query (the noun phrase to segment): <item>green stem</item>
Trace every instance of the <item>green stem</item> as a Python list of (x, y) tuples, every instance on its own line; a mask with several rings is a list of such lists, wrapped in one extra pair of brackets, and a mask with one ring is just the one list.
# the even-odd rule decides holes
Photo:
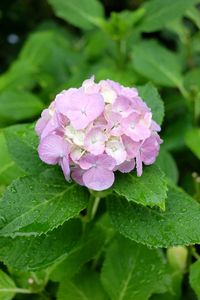
[(99, 204), (101, 198), (99, 197), (95, 197), (92, 195), (91, 194), (87, 210), (87, 220), (89, 221), (93, 220), (94, 217), (97, 211)]
[(17, 288), (2, 288), (1, 287), (0, 292), (4, 292), (17, 293), (26, 294), (30, 294), (35, 293), (27, 289)]

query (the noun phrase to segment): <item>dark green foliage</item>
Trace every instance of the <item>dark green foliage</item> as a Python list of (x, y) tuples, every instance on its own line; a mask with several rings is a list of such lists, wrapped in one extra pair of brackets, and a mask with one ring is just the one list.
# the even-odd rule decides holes
[[(200, 299), (200, 196), (200, 14), (198, 0), (144, 0), (129, 1), (69, 0), (13, 1), (2, 0), (0, 4), (0, 20), (1, 36), (0, 59), (0, 241), (0, 300), (48, 300), (52, 299), (65, 300), (194, 300)], [(38, 138), (34, 129), (36, 121), (58, 92), (78, 85), (94, 74), (97, 80), (108, 79), (119, 81), (122, 85), (138, 87), (140, 98), (145, 100), (152, 112), (154, 120), (160, 125), (163, 142), (159, 156), (153, 166), (144, 166), (142, 177), (137, 177), (135, 170), (129, 174), (116, 173), (114, 186), (105, 193), (94, 193), (72, 182), (68, 183), (59, 169), (42, 163), (37, 154)], [(99, 207), (94, 207), (101, 197)]]

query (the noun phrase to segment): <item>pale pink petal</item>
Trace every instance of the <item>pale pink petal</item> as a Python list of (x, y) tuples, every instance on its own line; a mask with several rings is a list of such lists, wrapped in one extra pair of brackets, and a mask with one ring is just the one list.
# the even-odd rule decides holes
[(95, 83), (94, 80), (95, 79), (93, 75), (91, 78), (84, 81), (82, 85), (83, 88), (86, 93), (90, 94), (94, 94), (98, 93), (100, 88), (98, 84)]
[(66, 180), (69, 181), (70, 179), (70, 169), (68, 156), (63, 156), (65, 157), (61, 158), (59, 163), (61, 167), (64, 174)]
[(151, 133), (150, 126), (151, 123), (150, 122), (151, 115), (152, 114), (148, 113), (143, 117), (136, 113), (132, 113), (131, 115), (124, 119), (123, 118), (122, 125), (124, 132), (124, 134), (130, 137), (133, 141), (138, 142), (145, 139), (149, 137)]
[(121, 124), (122, 116), (118, 113), (111, 111), (107, 111), (106, 114), (106, 118), (108, 122), (107, 127), (108, 130), (111, 135), (115, 136), (119, 136), (123, 134), (123, 130)]
[(114, 181), (114, 174), (112, 171), (101, 168), (100, 167), (98, 168), (93, 167), (85, 172), (83, 175), (83, 181), (86, 187), (87, 186), (89, 188), (93, 190), (100, 191), (110, 188), (113, 185)]
[(69, 92), (71, 93), (66, 93), (62, 95), (63, 96), (56, 100), (56, 106), (59, 112), (67, 116), (71, 122), (73, 127), (78, 130), (83, 129), (88, 126), (90, 122), (94, 120), (99, 116), (101, 115), (104, 109), (104, 104), (103, 97), (99, 94), (87, 94), (82, 90), (81, 89), (77, 90), (73, 89), (74, 90)]
[(70, 157), (74, 163), (77, 163), (83, 155), (85, 150), (81, 149), (83, 148), (77, 147), (73, 147), (70, 153)]
[(103, 153), (105, 148), (105, 142), (107, 138), (105, 132), (100, 128), (92, 128), (87, 134), (84, 141), (84, 145), (86, 150), (95, 155), (98, 155)]
[(140, 150), (141, 154), (141, 158), (143, 162), (147, 165), (152, 164), (154, 163), (159, 153), (160, 147), (160, 143), (161, 145), (162, 141), (159, 136), (158, 134), (154, 133), (152, 136), (145, 140), (145, 141), (142, 145)]
[(133, 108), (132, 108), (130, 100), (128, 98), (121, 96), (119, 96), (116, 100), (114, 104), (112, 106), (112, 111), (118, 113), (123, 117), (127, 117), (129, 115), (133, 112)]
[(131, 159), (133, 160), (123, 162), (121, 165), (117, 166), (117, 168), (120, 172), (124, 173), (128, 173), (134, 169), (135, 167), (135, 159)]
[(139, 176), (139, 178), (142, 174), (143, 167), (142, 166), (142, 161), (140, 155), (140, 153), (138, 153), (138, 155), (136, 157), (136, 164), (137, 176)]
[(135, 142), (129, 137), (125, 135), (123, 135), (122, 138), (123, 143), (129, 159), (135, 158), (140, 149), (141, 145), (141, 142)]
[(114, 101), (115, 101), (117, 97), (117, 93), (116, 92), (112, 87), (107, 80), (101, 80), (99, 83), (100, 90), (99, 91), (101, 95), (102, 95), (105, 102), (106, 103), (114, 103)]
[(153, 119), (151, 125), (151, 130), (159, 132), (161, 129), (161, 128)]
[(124, 147), (123, 143), (118, 139), (114, 138), (111, 138), (106, 144), (105, 152), (109, 155), (116, 160), (117, 165), (122, 163), (126, 160), (127, 156), (127, 154)]
[(99, 167), (110, 170), (113, 170), (116, 165), (116, 160), (114, 159), (110, 156), (106, 154), (102, 154), (97, 156), (96, 157), (96, 165)]
[(83, 181), (83, 175), (85, 171), (80, 168), (76, 168), (72, 171), (71, 175), (72, 179), (78, 183), (78, 184), (83, 186), (85, 185)]
[(81, 168), (85, 170), (86, 170), (94, 166), (96, 166), (97, 157), (91, 154), (87, 154), (85, 155), (80, 159), (78, 163)]
[(50, 135), (46, 137), (40, 142), (38, 149), (39, 156), (41, 160), (48, 164), (53, 164), (51, 165), (57, 164), (60, 160), (60, 158), (62, 158), (65, 156), (69, 157), (68, 156), (69, 152), (69, 148), (68, 143), (59, 136), (55, 135)]

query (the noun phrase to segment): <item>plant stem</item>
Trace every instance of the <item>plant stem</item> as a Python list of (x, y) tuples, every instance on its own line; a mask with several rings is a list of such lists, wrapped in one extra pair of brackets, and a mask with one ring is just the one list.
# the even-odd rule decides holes
[(99, 197), (95, 197), (92, 195), (91, 194), (87, 210), (87, 220), (90, 221), (93, 219), (97, 211), (99, 203), (101, 198)]
[(0, 292), (7, 292), (26, 294), (30, 294), (34, 293), (34, 292), (27, 289), (17, 288), (2, 288), (1, 287)]

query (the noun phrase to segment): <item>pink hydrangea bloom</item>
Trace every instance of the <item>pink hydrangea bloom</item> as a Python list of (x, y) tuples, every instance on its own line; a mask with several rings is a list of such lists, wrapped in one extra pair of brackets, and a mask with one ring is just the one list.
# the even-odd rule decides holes
[(54, 101), (50, 104), (49, 108), (44, 110), (36, 125), (36, 131), (41, 140), (38, 149), (40, 159), (46, 163), (54, 165), (56, 164), (60, 165), (67, 181), (71, 178), (79, 184), (87, 187), (93, 190), (101, 191), (111, 187), (114, 181), (114, 173), (118, 171), (126, 173), (136, 169), (137, 175), (141, 177), (142, 173), (143, 164), (148, 165), (154, 163), (159, 152), (162, 141), (158, 134), (160, 127), (152, 118), (151, 110), (140, 97), (136, 88), (125, 87), (116, 82), (109, 80), (103, 80), (96, 84), (93, 77), (85, 80), (80, 88), (74, 88), (64, 91), (57, 95)]

